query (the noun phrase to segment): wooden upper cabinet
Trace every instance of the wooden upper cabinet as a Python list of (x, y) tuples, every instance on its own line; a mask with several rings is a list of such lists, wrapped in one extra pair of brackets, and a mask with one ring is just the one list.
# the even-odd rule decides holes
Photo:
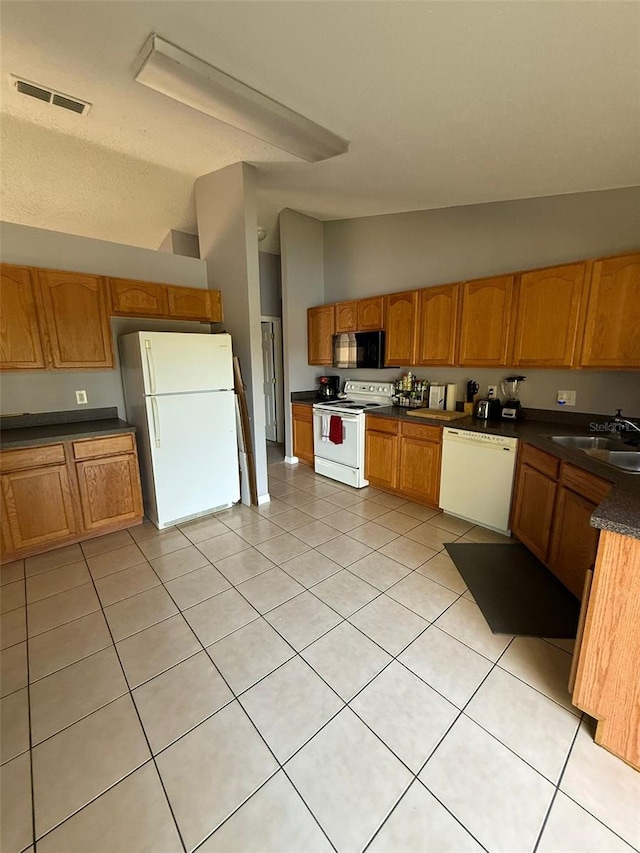
[(583, 367), (640, 369), (640, 253), (595, 261), (593, 265), (590, 285), (583, 346), (580, 362)]
[(166, 286), (157, 283), (125, 279), (116, 279), (110, 278), (109, 283), (111, 298), (112, 313), (116, 315), (133, 316), (137, 315), (148, 317), (166, 317), (169, 311)]
[(40, 336), (33, 277), (30, 270), (24, 267), (2, 264), (0, 270), (0, 368), (5, 370), (18, 369), (44, 369), (45, 359)]
[(391, 294), (385, 296), (386, 331), (385, 342), (385, 366), (411, 366), (416, 364), (417, 313), (418, 305), (418, 291), (410, 291)]
[(520, 366), (541, 367), (570, 367), (574, 365), (578, 335), (581, 301), (583, 295), (586, 263), (578, 263), (527, 272), (519, 276), (517, 292), (516, 320), (512, 364)]
[(456, 339), (458, 320), (458, 312), (459, 284), (448, 285), (428, 288), (419, 292), (417, 357), (416, 365), (454, 365), (456, 356)]
[(45, 331), (50, 349), (52, 366), (56, 368), (112, 368), (114, 364), (111, 339), (111, 331), (108, 318), (105, 282), (98, 276), (38, 269), (37, 274), (39, 285)]
[(207, 289), (180, 287), (169, 285), (167, 290), (169, 317), (176, 319), (199, 320), (206, 322), (222, 322), (221, 292)]
[(376, 331), (385, 329), (384, 304), (384, 296), (380, 296), (357, 300), (357, 321), (358, 331)]
[(335, 334), (354, 332), (358, 330), (358, 308), (357, 301), (352, 301), (342, 302), (334, 304), (335, 318)]
[(462, 285), (462, 304), (458, 364), (478, 366), (503, 366), (508, 364), (514, 283), (514, 275), (509, 275), (467, 282)]
[(308, 363), (312, 365), (331, 365), (333, 361), (334, 308), (334, 304), (309, 308), (307, 312), (308, 358)]

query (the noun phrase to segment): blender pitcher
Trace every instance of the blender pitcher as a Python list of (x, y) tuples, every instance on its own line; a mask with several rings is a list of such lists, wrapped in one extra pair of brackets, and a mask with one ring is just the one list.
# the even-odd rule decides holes
[(505, 378), (501, 385), (502, 390), (507, 399), (502, 411), (502, 417), (506, 419), (517, 419), (520, 415), (521, 403), (519, 399), (520, 384), (527, 378), (521, 375), (513, 375)]

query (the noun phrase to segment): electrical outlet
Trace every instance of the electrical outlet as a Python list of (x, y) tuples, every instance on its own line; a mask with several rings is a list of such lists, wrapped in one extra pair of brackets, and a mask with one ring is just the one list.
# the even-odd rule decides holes
[(86, 390), (76, 390), (75, 395), (76, 393), (76, 401), (78, 405), (87, 404), (88, 402), (87, 394)]
[(498, 386), (496, 385), (488, 385), (488, 397), (496, 397), (497, 399), (498, 393)]
[(558, 405), (565, 406), (576, 406), (576, 391), (570, 390), (559, 390), (557, 393), (557, 401)]

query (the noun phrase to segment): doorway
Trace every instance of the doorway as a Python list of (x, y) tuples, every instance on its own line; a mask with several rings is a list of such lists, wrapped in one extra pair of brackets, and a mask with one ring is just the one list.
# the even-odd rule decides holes
[(283, 416), (284, 412), (283, 389), (282, 325), (280, 317), (261, 317), (261, 324), (263, 365), (264, 377), (263, 389), (265, 404), (265, 436), (268, 441), (280, 443), (284, 440)]

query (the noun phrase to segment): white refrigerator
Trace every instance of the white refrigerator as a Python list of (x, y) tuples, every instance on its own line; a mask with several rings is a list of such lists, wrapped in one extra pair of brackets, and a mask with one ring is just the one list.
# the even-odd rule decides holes
[(225, 508), (239, 500), (240, 494), (231, 336), (224, 334), (212, 334), (161, 332), (139, 332), (122, 336), (119, 341), (127, 420), (136, 427), (146, 516), (160, 529)]

